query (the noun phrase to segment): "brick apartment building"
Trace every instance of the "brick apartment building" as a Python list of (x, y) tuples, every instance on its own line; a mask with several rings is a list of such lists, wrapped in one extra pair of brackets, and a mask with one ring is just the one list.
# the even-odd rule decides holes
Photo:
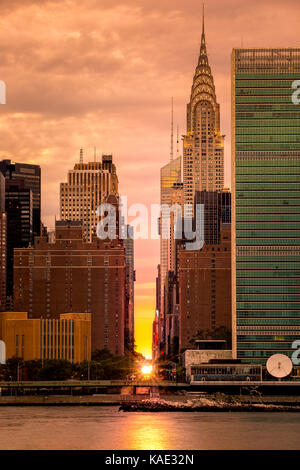
[(80, 221), (63, 221), (56, 221), (55, 243), (49, 243), (46, 236), (35, 237), (34, 247), (15, 249), (14, 254), (14, 305), (16, 311), (28, 312), (28, 318), (59, 319), (61, 313), (70, 313), (74, 312), (91, 313), (92, 319), (92, 350), (106, 348), (114, 354), (124, 354), (125, 302), (126, 264), (124, 243), (119, 240), (101, 240), (94, 235), (91, 242), (84, 242), (83, 237), (83, 227)]
[(219, 327), (224, 326), (231, 332), (231, 233), (230, 224), (222, 224), (220, 229), (221, 235), (220, 243), (216, 244), (205, 244), (201, 250), (187, 250), (183, 249), (179, 251), (178, 271), (179, 275), (179, 301), (180, 305), (179, 328), (180, 333), (179, 338), (179, 350), (186, 348), (191, 346), (190, 341), (198, 331), (214, 330)]

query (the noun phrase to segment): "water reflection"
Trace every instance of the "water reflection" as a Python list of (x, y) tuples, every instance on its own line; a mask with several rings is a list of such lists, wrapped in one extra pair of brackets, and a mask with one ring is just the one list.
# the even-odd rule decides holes
[(151, 413), (142, 415), (134, 413), (131, 418), (127, 423), (127, 427), (123, 444), (125, 449), (146, 450), (169, 450), (171, 445), (170, 435), (171, 431), (168, 426), (162, 426), (162, 422), (156, 414)]
[(230, 449), (300, 449), (300, 413), (151, 413), (119, 413), (117, 407), (92, 407), (0, 407), (0, 449), (43, 449), (74, 450), (78, 449), (131, 450)]

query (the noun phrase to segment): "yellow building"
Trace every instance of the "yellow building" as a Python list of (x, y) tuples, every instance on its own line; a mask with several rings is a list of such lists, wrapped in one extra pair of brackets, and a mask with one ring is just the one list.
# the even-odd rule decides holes
[(91, 359), (91, 313), (69, 313), (61, 314), (59, 319), (28, 319), (28, 312), (4, 312), (0, 314), (0, 340), (4, 341), (6, 348), (6, 360), (12, 357), (19, 357), (25, 360), (42, 359), (65, 359), (71, 362), (80, 362)]

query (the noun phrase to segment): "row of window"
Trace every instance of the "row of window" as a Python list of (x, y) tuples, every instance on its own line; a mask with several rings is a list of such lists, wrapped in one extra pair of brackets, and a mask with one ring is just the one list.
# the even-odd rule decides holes
[(292, 302), (288, 301), (280, 302), (281, 301), (275, 302), (269, 301), (263, 302), (259, 302), (252, 300), (254, 301), (242, 302), (237, 302), (237, 310), (251, 310), (264, 309), (262, 308), (269, 309), (277, 308), (288, 309), (299, 309), (300, 311), (300, 302)]
[[(290, 221), (272, 221), (264, 222), (264, 217), (256, 217), (255, 221), (260, 220), (259, 222), (248, 221), (242, 222), (236, 222), (236, 228), (240, 230), (251, 230), (255, 229), (268, 230), (272, 231), (275, 230), (279, 233), (280, 229), (285, 230), (290, 230), (295, 229), (299, 230), (300, 221), (296, 222)], [(271, 232), (268, 236), (274, 236)], [(300, 232), (299, 235), (300, 237)]]
[(247, 143), (241, 144), (243, 143), (237, 143), (235, 147), (236, 151), (245, 151), (252, 150), (250, 151), (265, 150), (291, 150), (289, 151), (296, 150), (300, 150), (300, 143), (278, 142), (272, 142), (264, 143), (258, 142), (256, 143)]
[(243, 97), (272, 97), (276, 98), (278, 96), (288, 96), (291, 100), (291, 96), (294, 91), (291, 86), (291, 81), (283, 82), (281, 87), (277, 83), (277, 87), (264, 87), (266, 86), (261, 87), (255, 86), (257, 87), (238, 87), (235, 92), (236, 100), (243, 99)]
[(280, 270), (281, 271), (276, 270), (272, 270), (268, 269), (264, 270), (254, 270), (250, 269), (246, 270), (243, 270), (243, 265), (237, 265), (237, 278), (245, 277), (246, 278), (250, 278), (252, 277), (257, 278), (264, 277), (269, 278), (273, 276), (276, 280), (276, 277), (282, 278), (287, 277), (291, 277), (294, 281), (299, 275), (300, 277), (300, 271)]
[[(238, 77), (236, 80), (235, 85), (237, 89), (245, 87), (251, 87), (249, 88), (259, 87), (268, 88), (272, 90), (277, 87), (283, 87), (291, 89), (292, 84), (296, 77), (292, 78), (290, 74), (283, 80), (283, 74), (277, 75), (273, 78), (270, 76), (273, 74), (268, 74), (263, 80), (261, 75), (256, 75), (257, 79), (241, 79), (241, 73)], [(299, 73), (297, 78), (299, 79)]]
[[(268, 191), (264, 190), (260, 190), (259, 184), (257, 191), (247, 191), (246, 193), (240, 192), (237, 188), (236, 197), (238, 199), (249, 199), (251, 198), (260, 199), (260, 205), (265, 205), (265, 199), (268, 199), (274, 197), (274, 199), (284, 198), (283, 205), (287, 205), (293, 203), (292, 199), (297, 198), (297, 204), (300, 197), (300, 190), (288, 191), (289, 190), (283, 191), (272, 191), (273, 187)], [(299, 184), (297, 189), (299, 189)], [(249, 205), (251, 204), (249, 201)], [(295, 200), (294, 203), (295, 206)]]
[(242, 285), (251, 286), (249, 285), (257, 286), (259, 287), (263, 285), (270, 286), (298, 286), (299, 284), (299, 279), (295, 278), (279, 278), (281, 277), (276, 278), (272, 277), (270, 278), (247, 278), (245, 279), (238, 277), (236, 281), (237, 286), (244, 286)]
[(236, 213), (241, 212), (243, 213), (261, 211), (276, 212), (277, 210), (291, 212), (299, 212), (299, 207), (300, 199), (295, 197), (291, 198), (286, 198), (286, 192), (282, 199), (277, 199), (271, 195), (269, 199), (268, 197), (261, 198), (259, 192), (255, 192), (255, 196), (251, 195), (251, 199), (248, 199), (243, 196), (236, 200)]
[(281, 318), (291, 317), (294, 318), (299, 318), (299, 310), (295, 310), (283, 309), (279, 308), (281, 309), (274, 310), (268, 309), (264, 310), (250, 311), (239, 311), (238, 316), (239, 319), (243, 318), (247, 318), (251, 319), (256, 318), (261, 318), (272, 317), (280, 319)]
[(296, 294), (292, 293), (269, 293), (271, 294), (265, 293), (237, 293), (236, 298), (237, 302), (270, 302), (268, 301), (279, 302), (279, 301), (286, 302), (296, 301), (300, 302), (300, 293)]
[(300, 285), (296, 285), (294, 286), (265, 286), (261, 287), (257, 286), (237, 286), (236, 290), (237, 294), (255, 294), (259, 295), (264, 294), (269, 294), (273, 293), (278, 294), (292, 294), (294, 293), (300, 295)]
[(250, 325), (254, 325), (259, 326), (268, 325), (287, 326), (300, 325), (300, 318), (250, 318), (252, 319), (246, 318), (240, 318), (240, 316), (237, 320), (237, 326)]
[(279, 175), (281, 178), (285, 175), (300, 175), (300, 157), (298, 162), (295, 162), (295, 166), (288, 165), (284, 167), (274, 166), (275, 167), (267, 166), (261, 166), (259, 167), (254, 164), (248, 166), (244, 166), (240, 167), (240, 164), (236, 165), (235, 175), (237, 180), (238, 180), (240, 176), (246, 175), (250, 175), (254, 177), (257, 175), (262, 178), (267, 177), (274, 177), (274, 175)]
[[(291, 104), (295, 106), (292, 102), (292, 95), (294, 90), (287, 90), (282, 90), (284, 91), (276, 90), (280, 93), (271, 95), (272, 94), (264, 93), (253, 95), (246, 95), (236, 96), (235, 99), (237, 106), (244, 105), (248, 105), (252, 106), (252, 103), (284, 103), (287, 105)], [(272, 109), (273, 105), (267, 109)]]

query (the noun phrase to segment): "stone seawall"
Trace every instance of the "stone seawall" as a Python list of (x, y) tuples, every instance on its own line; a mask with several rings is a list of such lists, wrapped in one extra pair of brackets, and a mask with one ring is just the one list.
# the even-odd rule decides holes
[(235, 402), (231, 403), (213, 398), (202, 398), (198, 399), (194, 399), (184, 403), (160, 399), (147, 400), (134, 402), (123, 402), (118, 410), (128, 412), (296, 412), (300, 413), (300, 406), (294, 403), (288, 405), (269, 403), (263, 403), (247, 402), (249, 403)]

